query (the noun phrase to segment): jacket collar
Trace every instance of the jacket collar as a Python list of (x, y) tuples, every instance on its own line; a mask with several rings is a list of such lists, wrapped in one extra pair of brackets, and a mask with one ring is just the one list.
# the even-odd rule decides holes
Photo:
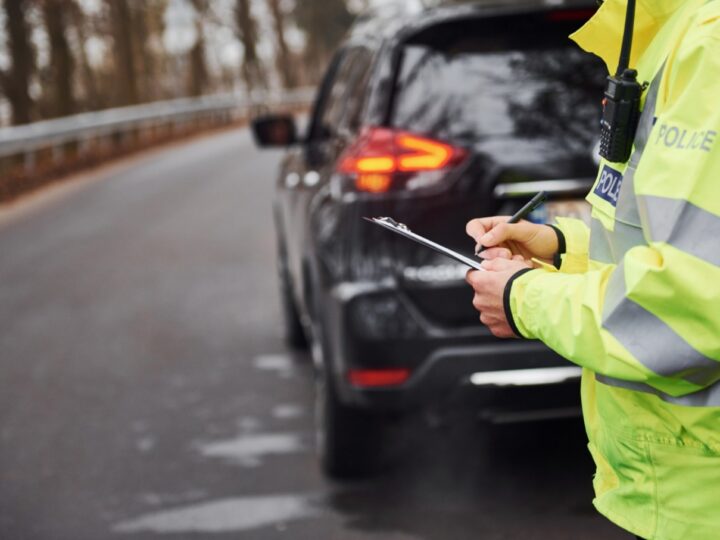
[[(616, 70), (621, 48), (626, 10), (628, 0), (607, 0), (603, 4), (589, 21), (575, 33), (570, 36), (581, 48), (600, 57), (606, 63), (609, 72), (614, 74)], [(638, 61), (664, 23), (682, 6), (685, 0), (638, 0), (637, 4), (634, 28), (634, 37), (630, 63), (631, 67), (636, 67)]]

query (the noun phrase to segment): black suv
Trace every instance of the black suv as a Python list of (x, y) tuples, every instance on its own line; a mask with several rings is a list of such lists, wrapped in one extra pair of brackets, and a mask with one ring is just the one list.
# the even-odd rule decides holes
[(599, 60), (579, 50), (567, 37), (593, 14), (595, 2), (533, 2), (467, 4), (412, 10), (399, 5), (358, 21), (332, 62), (321, 85), (305, 137), (297, 139), (294, 121), (286, 115), (265, 116), (254, 121), (254, 135), (261, 146), (290, 146), (279, 173), (274, 207), (279, 255), (279, 269), (288, 337), (295, 346), (309, 340), (317, 369), (318, 439), (323, 468), (334, 477), (365, 472), (377, 464), (402, 415), (470, 388), (486, 415), (508, 421), (576, 412), (578, 370), (538, 342), (495, 339), (481, 323), (471, 304), (472, 292), (463, 281), (467, 268), (361, 219), (365, 216), (390, 216), (420, 234), (467, 254), (473, 249), (464, 224), (473, 217), (513, 213), (539, 190), (548, 191), (552, 200), (531, 217), (541, 223), (559, 214), (587, 212), (582, 199), (595, 177), (594, 151), (605, 69)]

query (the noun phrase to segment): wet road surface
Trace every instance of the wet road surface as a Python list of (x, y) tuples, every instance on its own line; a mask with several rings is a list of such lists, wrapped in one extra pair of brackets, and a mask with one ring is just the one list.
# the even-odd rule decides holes
[(491, 429), (461, 415), (438, 427), (419, 426), (415, 448), (397, 471), (379, 479), (355, 483), (331, 483), (320, 476), (313, 456), (311, 363), (306, 355), (288, 352), (281, 339), (270, 207), (277, 153), (256, 153), (245, 130), (237, 130), (166, 148), (93, 173), (0, 211), (0, 539), (45, 539), (318, 539), (457, 540), (468, 539), (623, 539), (627, 536), (595, 514), (590, 503), (592, 470), (579, 420)]

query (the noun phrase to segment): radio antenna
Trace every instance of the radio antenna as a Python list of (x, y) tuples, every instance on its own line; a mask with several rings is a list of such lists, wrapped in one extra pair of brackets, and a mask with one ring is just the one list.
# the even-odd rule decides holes
[(621, 76), (629, 67), (632, 46), (636, 5), (636, 0), (627, 0), (627, 10), (625, 20), (625, 25), (622, 44), (617, 73), (617, 76)]

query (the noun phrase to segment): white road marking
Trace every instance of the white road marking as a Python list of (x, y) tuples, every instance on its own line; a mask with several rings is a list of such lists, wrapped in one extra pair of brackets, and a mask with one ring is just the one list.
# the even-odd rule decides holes
[(155, 447), (156, 443), (155, 438), (151, 436), (145, 436), (136, 440), (136, 447), (139, 452), (146, 453), (152, 451)]
[(260, 420), (254, 417), (247, 416), (241, 418), (237, 421), (237, 425), (243, 433), (251, 433), (258, 432), (262, 426), (262, 424)]
[(303, 416), (304, 412), (304, 407), (294, 404), (280, 404), (273, 407), (272, 412), (272, 416), (277, 419), (294, 419)]
[(234, 439), (201, 444), (196, 447), (203, 457), (224, 459), (248, 467), (256, 467), (260, 465), (263, 457), (271, 455), (277, 455), (301, 452), (305, 449), (299, 436), (295, 434), (275, 434), (242, 435)]
[(160, 533), (182, 533), (199, 532), (204, 533), (242, 531), (278, 524), (283, 524), (289, 521), (312, 517), (319, 514), (319, 510), (310, 504), (308, 496), (287, 494), (280, 495), (231, 498), (190, 505), (174, 509), (146, 514), (135, 519), (123, 521), (113, 526), (113, 532), (134, 533), (144, 531), (150, 531)]
[(257, 369), (273, 371), (286, 372), (292, 370), (293, 366), (291, 358), (284, 354), (269, 354), (267, 355), (262, 355), (255, 358), (254, 365)]

